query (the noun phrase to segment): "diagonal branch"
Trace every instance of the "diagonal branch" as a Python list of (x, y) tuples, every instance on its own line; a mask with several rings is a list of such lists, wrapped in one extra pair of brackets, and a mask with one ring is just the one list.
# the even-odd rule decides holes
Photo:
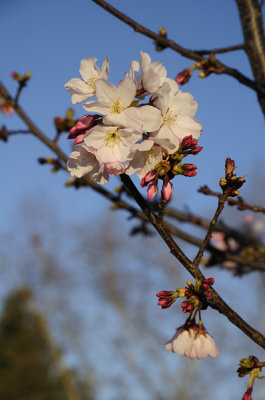
[(222, 48), (206, 50), (193, 50), (193, 52), (199, 55), (215, 54), (227, 53), (228, 52), (240, 50), (245, 50), (245, 48), (244, 44), (239, 44), (241, 45), (235, 45)]
[[(194, 51), (185, 48), (181, 46), (172, 40), (169, 40), (150, 30), (138, 23), (103, 0), (91, 0), (95, 3), (125, 23), (133, 28), (135, 32), (138, 32), (152, 39), (166, 47), (170, 48), (187, 58), (197, 61), (207, 61), (207, 58), (205, 58), (201, 55)], [(261, 85), (259, 85), (254, 81), (244, 75), (236, 69), (229, 67), (222, 63), (218, 60), (215, 60), (215, 74), (225, 74), (233, 77), (241, 83), (257, 92), (263, 93), (265, 97), (265, 88)]]

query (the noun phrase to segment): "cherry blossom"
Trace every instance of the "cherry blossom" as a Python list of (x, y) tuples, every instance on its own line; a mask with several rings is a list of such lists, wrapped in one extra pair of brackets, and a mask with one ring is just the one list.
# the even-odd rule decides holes
[(159, 131), (162, 136), (172, 137), (172, 141), (174, 136), (181, 142), (183, 138), (189, 135), (196, 139), (200, 136), (202, 129), (201, 124), (193, 117), (197, 110), (198, 105), (190, 93), (183, 93), (180, 89), (176, 93), (172, 92), (169, 84), (165, 82), (154, 97), (152, 102), (157, 108), (161, 110), (162, 116), (162, 123)]
[(168, 343), (166, 343), (165, 348), (170, 351), (187, 357), (191, 359), (203, 359), (209, 356), (214, 358), (218, 356), (219, 352), (217, 347), (213, 339), (207, 332), (202, 324), (202, 323), (197, 324), (190, 322), (186, 322), (186, 324), (177, 329), (176, 333)]
[(139, 131), (127, 128), (122, 128), (115, 126), (111, 126), (97, 125), (88, 131), (84, 138), (84, 142), (89, 148), (93, 149), (93, 152), (98, 160), (102, 163), (109, 163), (124, 162), (127, 158), (131, 150), (132, 145), (140, 139), (142, 135), (141, 131)]
[(72, 103), (77, 104), (82, 102), (90, 98), (95, 96), (96, 82), (99, 78), (107, 80), (109, 73), (109, 63), (107, 58), (104, 59), (101, 70), (101, 72), (99, 68), (96, 64), (97, 59), (94, 57), (89, 57), (86, 59), (82, 59), (79, 71), (82, 79), (77, 78), (73, 78), (68, 81), (64, 86), (70, 93), (72, 97)]
[(108, 172), (105, 168), (104, 164), (100, 163), (99, 162), (89, 147), (88, 147), (84, 143), (75, 145), (74, 150), (70, 155), (70, 157), (67, 163), (67, 168), (71, 176), (75, 177), (80, 178), (85, 175), (86, 175), (91, 179), (96, 181), (97, 183), (102, 184), (108, 182), (109, 178)]
[(125, 79), (119, 83), (118, 87), (104, 80), (100, 79), (96, 82), (96, 94), (99, 101), (94, 101), (88, 102), (83, 105), (86, 111), (99, 113), (103, 115), (103, 124), (110, 125), (114, 125), (136, 129), (142, 129), (148, 131), (156, 130), (161, 124), (161, 112), (156, 108), (149, 105), (145, 105), (139, 108), (131, 106), (136, 94), (136, 82), (128, 75), (126, 75)]
[(159, 88), (164, 82), (168, 82), (168, 83), (173, 91), (174, 92), (178, 90), (178, 85), (173, 79), (167, 78), (167, 70), (160, 61), (151, 62), (150, 56), (146, 53), (140, 51), (141, 75), (136, 79), (137, 83), (138, 94), (140, 94), (140, 99), (143, 95), (156, 93)]

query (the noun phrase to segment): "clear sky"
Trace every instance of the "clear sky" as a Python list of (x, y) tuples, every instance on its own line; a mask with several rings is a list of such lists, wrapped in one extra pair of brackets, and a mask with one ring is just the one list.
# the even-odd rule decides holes
[[(80, 60), (92, 56), (97, 58), (100, 65), (105, 57), (110, 57), (110, 82), (117, 84), (128, 70), (131, 61), (139, 58), (139, 50), (149, 53), (153, 61), (158, 60), (163, 62), (168, 72), (168, 76), (174, 78), (178, 72), (193, 63), (169, 49), (157, 53), (151, 40), (137, 33), (89, 0), (0, 0), (0, 46), (1, 50), (0, 79), (14, 95), (17, 83), (9, 76), (14, 71), (24, 74), (28, 70), (32, 72), (32, 78), (20, 98), (21, 105), (41, 130), (51, 138), (55, 135), (53, 123), (54, 116), (64, 116), (67, 108), (74, 107), (76, 117), (86, 114), (81, 105), (72, 105), (69, 93), (65, 90), (64, 85), (70, 78), (79, 77)], [(236, 160), (238, 174), (245, 177), (261, 176), (264, 169), (264, 151), (265, 145), (264, 120), (254, 92), (229, 77), (212, 75), (206, 79), (200, 79), (195, 75), (182, 90), (192, 93), (199, 105), (196, 117), (203, 125), (203, 132), (199, 144), (205, 148), (195, 159), (191, 157), (186, 162), (195, 162), (198, 167), (198, 177), (175, 179), (175, 193), (172, 205), (182, 209), (186, 204), (194, 213), (205, 214), (215, 208), (215, 201), (196, 192), (201, 185), (207, 184), (217, 191), (219, 179), (223, 175), (226, 156)], [(19, 206), (30, 198), (42, 198), (42, 202), (52, 204), (65, 222), (94, 221), (110, 204), (91, 190), (76, 191), (71, 188), (65, 188), (64, 183), (68, 177), (62, 173), (51, 174), (48, 167), (37, 164), (37, 157), (53, 155), (50, 151), (35, 138), (17, 135), (10, 137), (8, 143), (0, 142), (1, 166), (1, 205), (0, 210), (1, 232), (7, 231), (14, 222)], [(186, 1), (166, 0), (111, 0), (112, 4), (140, 23), (157, 32), (162, 25), (166, 27), (169, 38), (184, 46), (193, 49), (217, 48), (242, 43), (243, 39), (235, 2), (231, 1), (193, 0)], [(245, 55), (241, 51), (219, 56), (220, 60), (251, 77), (251, 72)], [(0, 113), (0, 125), (4, 124), (10, 129), (26, 128), (17, 117), (3, 117)], [(247, 183), (240, 194), (258, 199), (251, 184)], [(72, 145), (61, 137), (60, 142), (66, 153), (70, 153)], [(119, 184), (114, 177), (109, 187)], [(125, 215), (122, 221), (126, 224)]]

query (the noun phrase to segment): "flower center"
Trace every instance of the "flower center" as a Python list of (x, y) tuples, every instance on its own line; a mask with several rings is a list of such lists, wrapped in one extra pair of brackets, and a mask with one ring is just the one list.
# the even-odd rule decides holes
[(111, 129), (107, 130), (106, 135), (104, 141), (105, 145), (113, 147), (116, 143), (119, 143), (121, 139), (120, 138), (120, 134), (118, 129), (114, 128), (115, 129)]
[(110, 113), (117, 114), (119, 114), (126, 108), (121, 104), (120, 99), (121, 98), (117, 98), (116, 100), (111, 101), (110, 106)]
[(170, 111), (169, 109), (163, 114), (162, 119), (162, 125), (164, 125), (168, 127), (169, 129), (174, 125), (175, 121), (177, 118), (177, 114), (172, 111)]
[(96, 87), (96, 82), (98, 78), (98, 77), (95, 73), (93, 77), (88, 79), (86, 82), (87, 85), (89, 89), (94, 91)]

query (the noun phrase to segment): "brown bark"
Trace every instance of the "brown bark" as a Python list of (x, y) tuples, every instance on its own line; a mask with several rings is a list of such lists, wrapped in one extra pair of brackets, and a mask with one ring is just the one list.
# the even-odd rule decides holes
[[(241, 21), (245, 44), (244, 46), (252, 69), (253, 75), (258, 86), (265, 88), (265, 41), (261, 6), (257, 0), (236, 0)], [(265, 117), (265, 92), (258, 92), (258, 100)]]

